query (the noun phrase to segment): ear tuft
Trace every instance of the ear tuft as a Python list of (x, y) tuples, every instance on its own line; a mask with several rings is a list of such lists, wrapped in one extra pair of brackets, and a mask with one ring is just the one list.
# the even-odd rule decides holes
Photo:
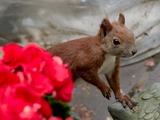
[(124, 25), (125, 23), (125, 19), (124, 14), (120, 13), (119, 16), (118, 22)]
[(104, 18), (100, 26), (100, 33), (101, 31), (100, 35), (101, 33), (101, 38), (105, 37), (107, 34), (108, 33), (111, 31), (112, 27), (112, 26), (109, 20), (107, 19), (109, 18), (105, 18), (105, 20)]

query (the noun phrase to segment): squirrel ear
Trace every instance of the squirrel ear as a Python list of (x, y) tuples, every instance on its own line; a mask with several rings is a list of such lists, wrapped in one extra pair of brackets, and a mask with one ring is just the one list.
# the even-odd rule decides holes
[(105, 18), (105, 20), (104, 18), (100, 26), (100, 30), (101, 38), (105, 37), (107, 34), (107, 33), (111, 31), (112, 27), (112, 26), (109, 20), (107, 19), (109, 18)]
[(120, 13), (119, 16), (118, 22), (124, 25), (125, 23), (125, 19), (124, 14)]

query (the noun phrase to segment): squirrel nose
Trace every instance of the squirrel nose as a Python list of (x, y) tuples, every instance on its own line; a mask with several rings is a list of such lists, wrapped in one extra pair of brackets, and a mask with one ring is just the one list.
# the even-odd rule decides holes
[(137, 50), (133, 50), (132, 53), (132, 55), (135, 55), (137, 52)]

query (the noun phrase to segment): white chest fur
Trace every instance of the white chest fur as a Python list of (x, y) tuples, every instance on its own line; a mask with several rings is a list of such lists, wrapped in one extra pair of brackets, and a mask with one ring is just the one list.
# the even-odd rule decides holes
[(116, 60), (116, 56), (114, 56), (107, 54), (106, 56), (105, 54), (105, 59), (102, 65), (99, 69), (98, 72), (100, 74), (108, 74), (112, 73), (112, 72), (114, 69)]

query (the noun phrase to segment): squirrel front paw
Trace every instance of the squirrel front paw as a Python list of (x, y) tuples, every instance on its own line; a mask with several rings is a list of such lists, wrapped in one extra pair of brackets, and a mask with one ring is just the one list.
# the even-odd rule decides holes
[(106, 89), (101, 90), (104, 97), (110, 100), (111, 96), (111, 89), (108, 87), (104, 88)]
[(116, 97), (117, 100), (122, 103), (123, 107), (125, 108), (127, 105), (130, 109), (134, 109), (132, 108), (138, 105), (138, 103), (132, 100), (129, 96), (125, 95), (122, 95), (122, 93), (120, 96)]

